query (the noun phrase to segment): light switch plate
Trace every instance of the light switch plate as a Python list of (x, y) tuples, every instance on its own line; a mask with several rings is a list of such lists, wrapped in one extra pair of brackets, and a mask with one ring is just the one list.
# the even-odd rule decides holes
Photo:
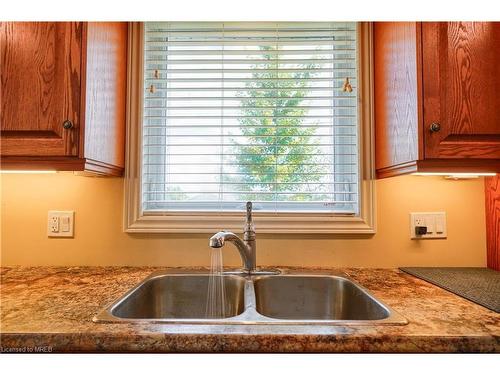
[(48, 237), (74, 237), (74, 211), (48, 211), (48, 218), (47, 233)]
[[(410, 215), (410, 235), (411, 239), (432, 239), (447, 238), (446, 217), (446, 212), (411, 212)], [(416, 234), (416, 226), (423, 226), (427, 227), (427, 233), (422, 235)]]

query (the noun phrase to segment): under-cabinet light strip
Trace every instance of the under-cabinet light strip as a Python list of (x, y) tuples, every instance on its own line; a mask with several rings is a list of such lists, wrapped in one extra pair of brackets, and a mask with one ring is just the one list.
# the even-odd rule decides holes
[(55, 173), (58, 171), (52, 170), (1, 170), (0, 173), (5, 174), (50, 174)]
[(442, 176), (446, 178), (453, 179), (471, 179), (481, 177), (495, 176), (497, 174), (495, 173), (486, 173), (480, 172), (476, 173), (468, 172), (470, 173), (458, 172), (415, 172), (417, 173), (412, 173), (412, 175), (419, 176)]

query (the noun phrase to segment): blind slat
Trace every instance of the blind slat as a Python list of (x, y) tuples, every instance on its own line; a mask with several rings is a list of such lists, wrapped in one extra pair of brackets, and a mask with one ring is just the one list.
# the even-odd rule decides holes
[[(213, 175), (213, 173), (207, 172), (209, 173), (203, 172), (178, 172), (160, 173), (148, 172), (143, 175), (186, 175)], [(226, 176), (239, 175), (250, 176), (254, 175), (263, 176), (273, 175), (277, 176), (288, 175), (288, 173), (253, 173), (237, 172), (232, 173), (227, 173), (223, 174)], [(327, 175), (336, 175), (332, 172), (322, 172), (320, 173), (294, 173), (294, 175), (308, 176)], [(350, 172), (348, 173), (342, 173), (345, 175), (356, 175), (356, 172)], [(260, 182), (262, 184), (268, 184), (265, 182)]]
[[(147, 61), (160, 61), (163, 63), (168, 60), (168, 66), (187, 65), (195, 65), (199, 64), (208, 65), (246, 65), (253, 64), (251, 65), (272, 64), (302, 64), (313, 65), (317, 63), (327, 63), (331, 61), (331, 57), (322, 58), (300, 59), (191, 59), (172, 59), (172, 55), (165, 50), (165, 54), (161, 54), (162, 58), (158, 58), (159, 54), (157, 53), (154, 54), (155, 58)], [(342, 60), (348, 61), (355, 60), (354, 55), (349, 57), (338, 57), (334, 58), (335, 61)], [(169, 70), (163, 69), (164, 72)]]
[[(241, 91), (250, 92), (269, 92), (273, 93), (277, 91), (283, 90), (288, 91), (325, 91), (329, 92), (338, 90), (340, 91), (343, 86), (304, 87), (299, 90), (300, 87), (288, 86), (286, 87), (273, 88), (235, 87), (216, 87), (218, 88), (210, 87), (183, 87), (167, 88), (163, 89), (159, 88), (156, 88), (156, 92), (164, 92), (168, 93), (177, 92), (224, 92), (230, 91), (243, 92)], [(352, 95), (341, 96), (344, 97), (352, 97)], [(155, 98), (154, 93), (153, 94), (150, 98)]]
[[(167, 126), (159, 125), (144, 125), (142, 130), (152, 130), (161, 129), (166, 131), (170, 129), (187, 129), (191, 130), (198, 129), (215, 129), (220, 128), (220, 125), (188, 125), (190, 126), (182, 125), (170, 125), (167, 130)], [(335, 125), (329, 124), (327, 125), (301, 125), (301, 128), (311, 128), (315, 129), (322, 128), (330, 129), (334, 126), (338, 128), (354, 128), (355, 130), (355, 125)], [(254, 126), (255, 129), (273, 129), (275, 126)], [(238, 129), (241, 127), (237, 125), (225, 125), (225, 129)], [(280, 129), (295, 129), (295, 126), (280, 126)], [(154, 134), (150, 136), (155, 136)]]
[[(310, 55), (313, 51), (316, 55), (323, 54), (321, 55), (333, 54), (339, 51), (346, 52), (355, 52), (356, 48), (351, 48), (337, 44), (336, 48), (328, 49), (317, 49), (313, 50), (309, 49), (277, 50), (272, 50), (266, 51), (267, 55), (272, 56), (295, 55), (293, 56), (306, 55)], [(191, 50), (187, 51), (183, 50), (173, 50), (169, 49), (165, 42), (145, 42), (150, 46), (158, 43), (162, 49), (158, 49), (146, 48), (145, 53), (148, 54), (148, 53), (162, 51), (160, 52), (168, 51), (168, 56), (183, 56), (190, 55), (188, 56), (204, 55), (208, 56), (212, 55), (221, 56), (221, 50)], [(244, 50), (232, 49), (230, 50), (224, 50), (224, 57), (229, 56), (238, 56), (242, 55), (249, 56), (262, 56), (262, 51), (258, 50)]]
[[(309, 38), (308, 39), (298, 40), (280, 40), (280, 42), (264, 40), (225, 40), (218, 46), (222, 49), (222, 45), (227, 46), (254, 46), (271, 47), (279, 45), (280, 46), (304, 46), (312, 44), (319, 46), (324, 45), (329, 45), (336, 44), (334, 40), (315, 39)], [(173, 41), (165, 42), (166, 45), (170, 47), (200, 47), (213, 46), (218, 42), (199, 40), (197, 41)], [(338, 42), (344, 43), (347, 41), (356, 41), (353, 39), (351, 40), (343, 40)], [(167, 39), (168, 35), (163, 38)]]

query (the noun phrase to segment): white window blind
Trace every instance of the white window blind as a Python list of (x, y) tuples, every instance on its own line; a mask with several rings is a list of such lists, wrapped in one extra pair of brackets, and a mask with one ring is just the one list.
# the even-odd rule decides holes
[(144, 99), (142, 133), (142, 206), (144, 211), (236, 211), (244, 209), (244, 202), (252, 200), (256, 209), (274, 212), (316, 212), (356, 214), (359, 210), (358, 120), (357, 79), (357, 23), (332, 22), (326, 23), (215, 23), (151, 22), (144, 25)]

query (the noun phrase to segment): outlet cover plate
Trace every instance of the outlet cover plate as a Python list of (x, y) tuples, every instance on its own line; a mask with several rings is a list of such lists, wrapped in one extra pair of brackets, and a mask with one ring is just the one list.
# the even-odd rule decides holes
[[(411, 212), (410, 215), (410, 239), (440, 239), (447, 238), (446, 212)], [(422, 235), (416, 235), (416, 226), (423, 226), (427, 227), (427, 233)]]
[(48, 237), (64, 237), (66, 238), (74, 236), (74, 211), (48, 211), (47, 232)]

